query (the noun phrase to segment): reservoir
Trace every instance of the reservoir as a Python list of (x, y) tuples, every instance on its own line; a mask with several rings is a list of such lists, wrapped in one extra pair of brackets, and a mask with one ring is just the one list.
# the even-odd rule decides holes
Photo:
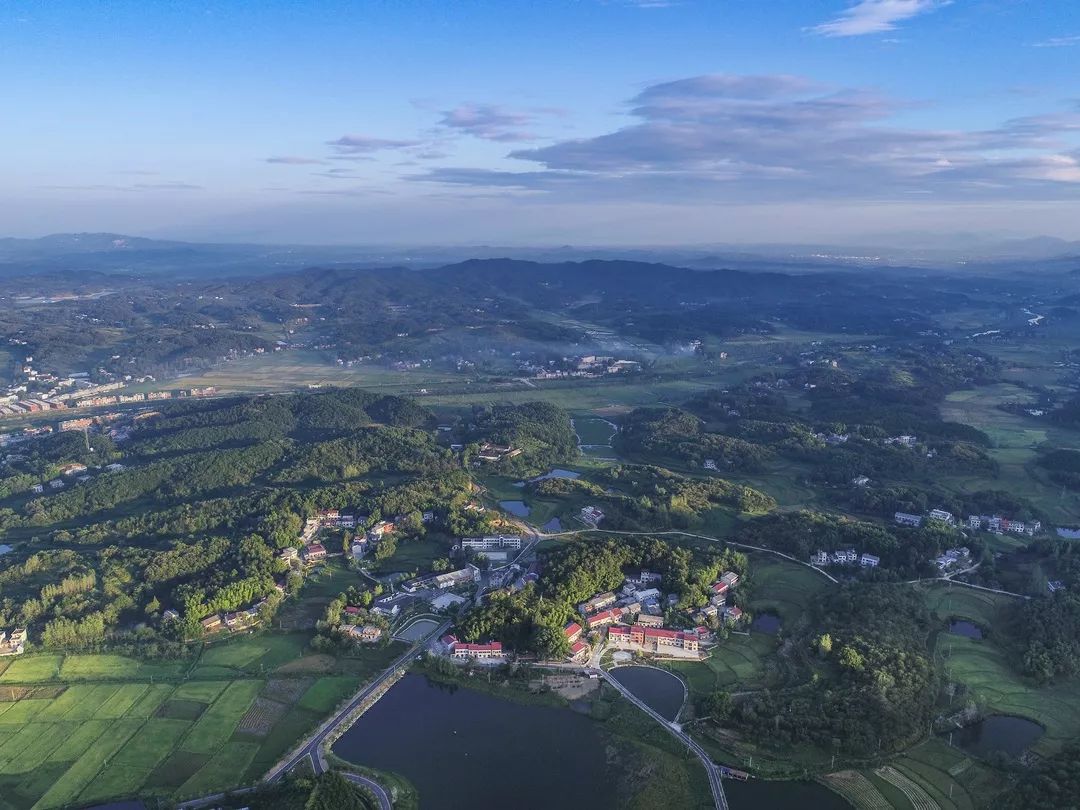
[(675, 720), (681, 710), (686, 694), (682, 681), (676, 676), (666, 671), (651, 667), (639, 666), (622, 666), (611, 670), (612, 677), (628, 689), (639, 699), (662, 716), (669, 720)]
[[(358, 765), (398, 773), (410, 782), (420, 794), (419, 810), (506, 810), (548, 810), (559, 807), (616, 810), (617, 799), (611, 783), (620, 776), (618, 764), (608, 765), (603, 726), (583, 714), (563, 708), (522, 704), (470, 689), (434, 683), (420, 674), (409, 674), (399, 681), (334, 744), (333, 753)], [(732, 810), (851, 810), (843, 799), (815, 782), (723, 781)], [(657, 690), (652, 699), (669, 701), (666, 714), (673, 716), (681, 702), (682, 686), (673, 675), (643, 667), (622, 667), (620, 682)], [(675, 702), (672, 686), (680, 692)]]
[(594, 721), (579, 713), (554, 707), (521, 704), (469, 689), (438, 684), (421, 675), (409, 674), (399, 681), (333, 745), (334, 753), (357, 764), (402, 774), (419, 790), (421, 810), (484, 810), (511, 807), (538, 810), (554, 807), (585, 807), (614, 810), (613, 793), (607, 784), (605, 746)]
[(1014, 757), (1018, 757), (1043, 735), (1043, 728), (1036, 723), (1025, 718), (1007, 715), (991, 715), (980, 721), (951, 733), (952, 744), (975, 756), (985, 757), (995, 752), (1003, 752)]

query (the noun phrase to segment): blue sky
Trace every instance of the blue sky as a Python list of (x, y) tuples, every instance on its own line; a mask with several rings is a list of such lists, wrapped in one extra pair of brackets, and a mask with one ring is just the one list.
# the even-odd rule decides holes
[(849, 241), (915, 231), (959, 231), (1080, 238), (1080, 3), (1070, 0), (375, 0), (367, 2), (10, 0), (0, 7), (0, 230), (15, 235), (97, 229), (181, 238), (354, 243), (680, 244), (749, 241)]

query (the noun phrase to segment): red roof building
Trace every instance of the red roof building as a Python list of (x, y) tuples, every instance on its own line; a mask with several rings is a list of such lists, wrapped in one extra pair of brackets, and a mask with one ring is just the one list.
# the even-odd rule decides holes
[(582, 627), (576, 622), (569, 622), (564, 628), (563, 632), (568, 642), (572, 644), (578, 640), (582, 632)]
[(589, 629), (606, 626), (616, 622), (621, 618), (622, 612), (620, 608), (613, 608), (589, 616), (585, 619)]
[(467, 658), (482, 659), (503, 658), (503, 650), (501, 642), (492, 642), (487, 644), (478, 644), (458, 643), (453, 645), (452, 654), (455, 658)]

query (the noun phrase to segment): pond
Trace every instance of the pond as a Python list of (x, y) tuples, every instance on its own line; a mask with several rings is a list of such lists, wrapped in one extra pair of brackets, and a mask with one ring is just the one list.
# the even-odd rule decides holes
[(357, 764), (401, 774), (419, 790), (421, 810), (520, 808), (581, 807), (615, 810), (614, 796), (606, 777), (605, 745), (595, 723), (586, 716), (561, 708), (520, 704), (472, 690), (438, 684), (411, 673), (398, 682), (333, 745), (334, 753)]
[(13, 547), (9, 545), (4, 544), (0, 544), (0, 555), (3, 555), (12, 551)]
[(580, 478), (581, 474), (577, 472), (573, 471), (556, 468), (543, 475), (530, 479), (531, 482), (535, 482), (552, 479), (564, 479), (575, 480)]
[(676, 676), (666, 671), (652, 667), (638, 666), (622, 666), (611, 670), (612, 677), (625, 686), (640, 700), (668, 720), (675, 720), (681, 710), (686, 694), (682, 681)]
[(1080, 539), (1080, 529), (1074, 528), (1058, 527), (1055, 532), (1061, 537), (1065, 539)]
[(516, 500), (499, 501), (500, 508), (509, 513), (517, 517), (526, 517), (530, 514), (531, 510), (524, 501)]
[(427, 619), (418, 619), (397, 633), (394, 637), (410, 642), (416, 642), (438, 627), (437, 622)]
[(952, 744), (975, 756), (985, 757), (995, 752), (1003, 752), (1013, 757), (1018, 757), (1028, 748), (1041, 737), (1044, 731), (1040, 725), (1028, 719), (1009, 715), (991, 715), (978, 722), (950, 733)]
[(557, 517), (553, 517), (542, 526), (541, 529), (546, 532), (559, 532), (563, 531), (563, 527), (559, 518)]
[(984, 637), (981, 628), (973, 623), (965, 620), (952, 620), (949, 626), (949, 632), (958, 635), (973, 639), (980, 640)]
[(771, 635), (775, 635), (781, 629), (781, 620), (778, 615), (770, 613), (761, 613), (756, 615), (751, 625), (751, 630)]

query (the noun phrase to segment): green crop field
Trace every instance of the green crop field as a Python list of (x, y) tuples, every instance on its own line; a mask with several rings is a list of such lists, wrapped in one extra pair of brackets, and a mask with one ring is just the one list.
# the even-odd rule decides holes
[[(267, 685), (267, 679), (296, 678), (291, 669), (305, 660), (306, 635), (283, 633), (244, 636), (204, 647), (196, 660), (153, 663), (111, 654), (48, 655), (30, 656), (12, 661), (0, 686), (0, 810), (31, 810), (100, 803), (118, 797), (141, 795), (170, 801), (210, 793), (257, 780), (282, 754), (373, 673), (382, 669), (404, 649), (398, 644), (361, 651), (349, 658), (318, 657), (326, 676), (300, 682), (302, 688), (290, 691)], [(240, 725), (249, 710), (264, 724), (258, 729)], [(218, 673), (213, 679), (201, 679), (199, 672)]]
[(803, 566), (766, 554), (756, 554), (752, 557), (750, 569), (753, 585), (752, 600), (748, 607), (752, 613), (767, 611), (777, 613), (784, 622), (791, 622), (804, 613), (813, 598), (831, 584), (822, 574)]

